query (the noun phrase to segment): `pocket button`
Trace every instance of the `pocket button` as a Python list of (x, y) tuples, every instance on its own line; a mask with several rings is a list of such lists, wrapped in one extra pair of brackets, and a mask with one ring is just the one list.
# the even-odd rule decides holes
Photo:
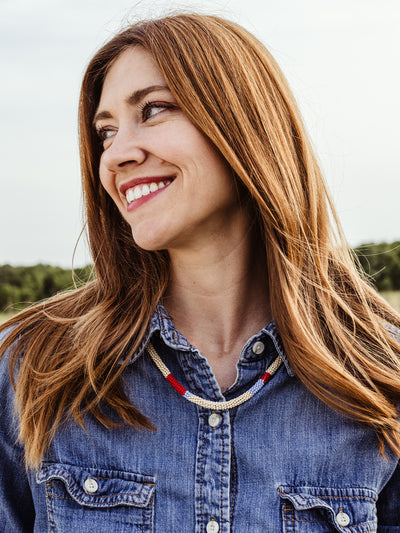
[(350, 519), (349, 515), (341, 510), (336, 516), (336, 521), (339, 526), (347, 527), (350, 523)]
[(98, 489), (98, 483), (92, 478), (87, 478), (84, 483), (84, 487), (87, 492), (91, 494), (96, 492)]

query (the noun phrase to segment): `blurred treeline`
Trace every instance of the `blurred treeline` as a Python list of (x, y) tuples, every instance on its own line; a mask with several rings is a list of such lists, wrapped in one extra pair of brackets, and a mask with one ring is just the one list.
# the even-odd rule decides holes
[(358, 247), (353, 250), (362, 268), (368, 275), (378, 291), (396, 291), (400, 290), (400, 241), (396, 241), (391, 243), (381, 243), (377, 244), (373, 243), (364, 244)]
[(85, 267), (72, 270), (59, 267), (41, 264), (33, 266), (11, 266), (7, 264), (0, 266), (0, 312), (12, 312), (19, 311), (31, 304), (38, 301), (49, 297), (59, 292), (74, 288), (76, 286), (81, 286), (88, 281), (92, 271), (91, 264)]
[[(34, 266), (14, 266), (6, 265), (0, 266), (0, 312), (13, 312), (18, 311), (30, 304), (58, 293), (86, 283), (92, 272), (92, 265), (70, 271), (59, 267), (39, 264)], [(359, 246), (353, 250), (358, 259), (361, 266), (370, 277), (379, 291), (400, 291), (400, 241), (391, 243), (367, 244)]]

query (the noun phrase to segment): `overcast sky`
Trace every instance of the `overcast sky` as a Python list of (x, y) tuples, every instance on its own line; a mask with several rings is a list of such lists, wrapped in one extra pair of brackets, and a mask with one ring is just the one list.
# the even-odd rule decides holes
[[(282, 68), (298, 101), (349, 242), (353, 246), (363, 242), (400, 240), (400, 136), (399, 132), (400, 114), (400, 2), (396, 0), (243, 0), (173, 2), (148, 0), (134, 3), (122, 0), (0, 0), (0, 52), (1, 68), (0, 101), (1, 126), (0, 197), (0, 263), (29, 265), (41, 262), (67, 267), (71, 265), (74, 247), (82, 227), (80, 181), (77, 142), (77, 105), (80, 82), (85, 66), (97, 48), (124, 24), (138, 18), (164, 14), (172, 8), (218, 14), (237, 21), (251, 31), (266, 44)], [(75, 257), (76, 267), (91, 260), (82, 239)]]

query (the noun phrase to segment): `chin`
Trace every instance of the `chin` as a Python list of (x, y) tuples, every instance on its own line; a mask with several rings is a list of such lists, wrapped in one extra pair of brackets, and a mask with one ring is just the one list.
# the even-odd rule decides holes
[(164, 250), (168, 247), (165, 239), (160, 238), (159, 234), (155, 235), (151, 232), (139, 232), (132, 230), (132, 235), (136, 245), (143, 249), (147, 251), (157, 251)]

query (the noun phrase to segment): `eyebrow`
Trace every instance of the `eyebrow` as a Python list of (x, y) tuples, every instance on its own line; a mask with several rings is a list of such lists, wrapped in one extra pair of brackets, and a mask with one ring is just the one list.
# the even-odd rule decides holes
[[(169, 92), (169, 87), (166, 85), (152, 85), (145, 88), (141, 89), (135, 91), (126, 98), (126, 103), (132, 106), (136, 105), (144, 98), (149, 94), (156, 91), (163, 90), (168, 90)], [(95, 125), (99, 120), (112, 118), (111, 112), (107, 111), (101, 111), (96, 114), (93, 120), (93, 125)]]

